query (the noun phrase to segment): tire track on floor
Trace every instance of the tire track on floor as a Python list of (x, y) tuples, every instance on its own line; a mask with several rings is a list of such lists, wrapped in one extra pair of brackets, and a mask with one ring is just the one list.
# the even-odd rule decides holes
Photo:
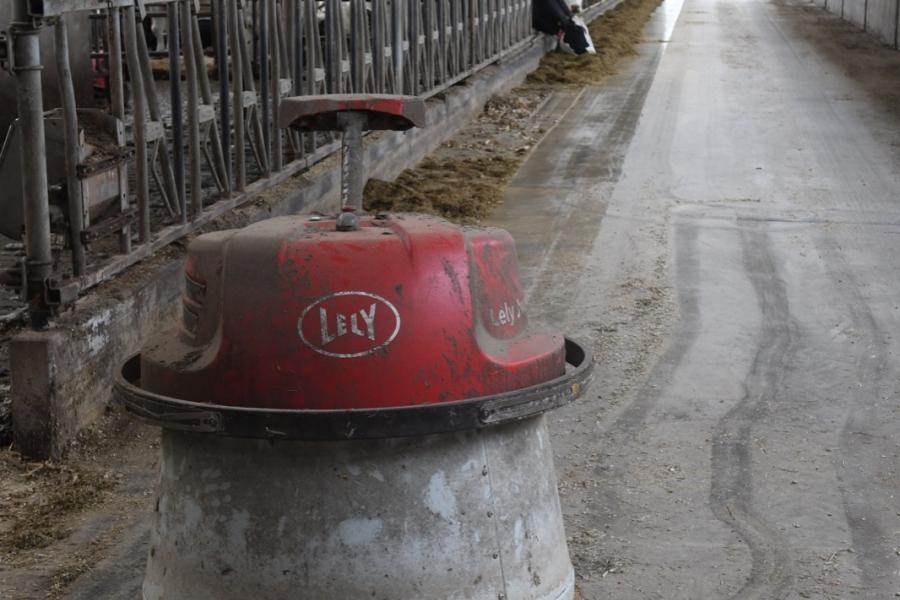
[(698, 224), (676, 217), (673, 221), (674, 255), (674, 270), (673, 281), (676, 282), (679, 322), (662, 354), (646, 378), (633, 395), (633, 400), (605, 432), (605, 437), (613, 441), (608, 445), (619, 445), (633, 439), (642, 428), (648, 415), (656, 405), (695, 344), (701, 330), (701, 319), (699, 304), (700, 267), (697, 250)]
[(741, 234), (745, 268), (755, 292), (761, 315), (761, 328), (757, 351), (745, 382), (743, 398), (718, 422), (711, 446), (711, 478), (710, 505), (715, 516), (730, 527), (750, 548), (752, 560), (751, 574), (741, 589), (732, 596), (732, 600), (781, 599), (786, 597), (793, 583), (793, 569), (791, 557), (783, 539), (771, 525), (753, 511), (752, 434), (754, 426), (766, 417), (772, 405), (777, 402), (795, 350), (796, 325), (791, 315), (785, 286), (776, 267), (766, 226), (758, 223), (743, 223)]
[[(873, 312), (869, 301), (861, 292), (861, 279), (850, 266), (839, 242), (831, 237), (823, 237), (819, 244), (832, 286), (843, 300), (843, 312), (859, 338), (855, 357), (857, 389), (848, 398), (847, 417), (840, 432), (840, 451), (833, 459), (844, 507), (845, 516), (855, 551), (854, 558), (866, 590), (875, 597), (890, 597), (897, 592), (898, 559), (894, 541), (885, 520), (900, 509), (897, 503), (891, 504), (896, 488), (896, 477), (882, 471), (890, 468), (890, 462), (885, 458), (896, 451), (891, 423), (896, 421), (890, 410), (883, 410), (896, 395), (896, 382), (893, 386), (888, 354), (890, 327), (880, 325)], [(881, 490), (882, 482), (892, 481), (894, 485)], [(846, 246), (856, 245), (851, 240)]]

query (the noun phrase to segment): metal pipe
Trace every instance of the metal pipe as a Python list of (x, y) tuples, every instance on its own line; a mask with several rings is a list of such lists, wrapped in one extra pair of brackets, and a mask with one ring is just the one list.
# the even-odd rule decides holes
[(189, 174), (190, 183), (191, 213), (192, 220), (202, 213), (201, 167), (200, 158), (201, 154), (198, 110), (199, 106), (199, 93), (197, 79), (197, 67), (194, 55), (193, 29), (191, 9), (189, 0), (181, 3), (182, 39), (182, 46), (185, 59), (188, 93)]
[(325, 32), (324, 63), (326, 75), (327, 94), (342, 94), (343, 59), (341, 49), (342, 44), (341, 37), (341, 0), (325, 0)]
[[(214, 104), (211, 87), (205, 61), (202, 38), (199, 26), (199, 19), (195, 18), (192, 21), (192, 28), (193, 50), (199, 86), (200, 98), (203, 104), (211, 106)], [(209, 132), (213, 158), (210, 167), (217, 174), (216, 179), (222, 187), (221, 191), (227, 195), (230, 185), (228, 181), (225, 155), (217, 127), (214, 122), (210, 127)], [(201, 141), (201, 147), (205, 145), (205, 141)]]
[(385, 59), (384, 16), (385, 0), (376, 0), (371, 4), (372, 10), (372, 62), (373, 68), (374, 90), (377, 93), (385, 93)]
[(292, 85), (292, 94), (296, 96), (301, 94), (303, 71), (303, 19), (302, 0), (290, 0), (291, 14), (291, 24), (290, 33), (288, 38), (290, 42), (290, 57)]
[[(304, 0), (304, 36), (305, 48), (304, 52), (305, 74), (305, 85), (303, 94), (314, 95), (321, 89), (317, 80), (317, 70), (322, 61), (323, 57), (317, 12), (317, 5), (316, 0)], [(320, 135), (315, 132), (304, 134), (304, 142), (308, 144), (307, 149), (314, 153), (316, 149)], [(327, 85), (327, 81), (323, 82)]]
[(171, 108), (174, 171), (180, 211), (181, 223), (187, 223), (186, 196), (185, 190), (183, 108), (181, 77), (180, 20), (178, 3), (171, 3), (167, 5), (168, 27), (168, 44)]
[(360, 94), (365, 92), (365, 76), (366, 66), (365, 55), (367, 43), (366, 25), (364, 20), (365, 10), (364, 0), (350, 0), (350, 21), (351, 25), (350, 46), (351, 81), (352, 92)]
[[(304, 29), (302, 0), (290, 0), (291, 12), (291, 33), (289, 37), (291, 44), (291, 62), (292, 94), (297, 96), (302, 94), (303, 64), (303, 33)], [(296, 148), (295, 160), (304, 154), (304, 135), (298, 131), (291, 130)]]
[(64, 125), (65, 160), (68, 216), (72, 261), (74, 275), (79, 276), (84, 273), (86, 259), (84, 246), (81, 239), (84, 221), (83, 216), (84, 205), (81, 185), (77, 173), (77, 168), (79, 161), (79, 148), (78, 121), (73, 81), (69, 59), (69, 49), (67, 27), (64, 18), (59, 18), (55, 25), (55, 51), (60, 95), (62, 102)]
[[(278, 40), (277, 46), (280, 52), (279, 57), (282, 71), (278, 71), (278, 77), (284, 79), (290, 77), (290, 51), (287, 44), (288, 34), (285, 25), (290, 23), (290, 16), (286, 8), (285, 2), (290, 2), (290, 0), (276, 0), (276, 8), (274, 13), (277, 17), (275, 20), (276, 32)], [(274, 118), (277, 120), (277, 113)]]
[(216, 0), (213, 4), (217, 26), (216, 52), (219, 80), (219, 93), (221, 124), (221, 146), (225, 169), (226, 194), (230, 195), (232, 184), (232, 162), (230, 153), (231, 143), (231, 106), (229, 94), (229, 82), (227, 32), (227, 24), (225, 0)]
[[(150, 119), (155, 122), (162, 123), (162, 114), (155, 86), (155, 82), (150, 61), (148, 48), (143, 27), (136, 27), (136, 35), (138, 46), (138, 57)], [(159, 157), (163, 173), (163, 189), (161, 190), (166, 207), (172, 217), (177, 216), (178, 198), (178, 190), (171, 162), (168, 143), (163, 132), (163, 136), (158, 141), (160, 150)]]
[(149, 243), (151, 236), (149, 201), (149, 178), (147, 157), (145, 95), (142, 76), (138, 58), (135, 8), (131, 6), (124, 9), (125, 52), (132, 92), (133, 116), (133, 140), (135, 148), (139, 231), (139, 240), (143, 243)]
[(421, 9), (421, 5), (419, 0), (414, 0), (408, 3), (408, 22), (410, 62), (410, 79), (408, 87), (408, 93), (412, 95), (419, 95), (421, 78), (420, 73), (420, 21), (419, 17)]
[[(261, 0), (259, 4), (259, 39), (258, 43), (259, 51), (260, 94), (263, 146), (264, 144), (264, 153), (268, 158), (272, 156), (270, 120), (271, 113), (270, 102), (269, 42), (270, 0)], [(266, 176), (271, 171), (268, 167), (271, 161), (267, 161)]]
[[(315, 0), (305, 0), (304, 6), (305, 12), (305, 17), (304, 40), (306, 44), (305, 69), (306, 88), (304, 94), (313, 95), (317, 92), (316, 70), (322, 58), (319, 42), (317, 8)], [(313, 139), (316, 134), (312, 134)]]
[[(254, 71), (246, 41), (245, 28), (242, 26), (238, 29), (239, 41), (240, 41), (239, 48), (243, 65), (243, 89), (256, 95), (256, 89), (253, 75)], [(251, 123), (253, 139), (258, 153), (258, 160), (260, 164), (260, 170), (267, 174), (269, 170), (269, 157), (265, 146), (261, 122), (260, 122), (258, 106), (257, 104), (252, 112), (252, 119)], [(238, 19), (239, 23), (243, 24), (244, 20), (242, 7), (238, 5)]]
[[(119, 120), (124, 129), (125, 119), (125, 107), (124, 76), (122, 60), (123, 51), (122, 46), (121, 13), (120, 8), (109, 8), (108, 32), (109, 38), (107, 46), (109, 50), (108, 60), (110, 69), (109, 84), (111, 90), (110, 97), (112, 114)], [(127, 164), (121, 164), (118, 169), (119, 208), (123, 213), (129, 209), (130, 203), (127, 191), (128, 185)], [(126, 254), (130, 253), (132, 244), (131, 235), (131, 227), (129, 223), (118, 232), (120, 253)]]
[(362, 200), (365, 182), (364, 154), (362, 139), (363, 126), (365, 117), (359, 113), (351, 111), (338, 114), (338, 123), (342, 131), (341, 210), (346, 211), (360, 211), (362, 207)]
[(243, 91), (243, 66), (240, 47), (242, 37), (238, 34), (240, 26), (237, 7), (237, 0), (226, 0), (227, 4), (230, 35), (231, 67), (233, 71), (232, 84), (234, 111), (235, 180), (235, 187), (237, 191), (244, 191), (246, 184), (245, 151), (245, 142), (246, 138), (244, 118)]
[(124, 81), (122, 58), (121, 12), (119, 8), (110, 8), (109, 13), (109, 56), (110, 76), (109, 83), (111, 90), (110, 94), (112, 114), (124, 123), (125, 114)]
[[(271, 30), (273, 36), (272, 45), (272, 115), (279, 115), (281, 99), (281, 39), (280, 22), (281, 24), (279, 5), (276, 0), (269, 0), (270, 4)], [(273, 147), (272, 152), (272, 165), (275, 172), (281, 171), (283, 164), (283, 136), (276, 122), (272, 122)]]
[(13, 5), (13, 16), (10, 28), (13, 48), (13, 58), (11, 70), (16, 81), (18, 120), (21, 131), (20, 142), (21, 146), (26, 257), (26, 294), (32, 328), (38, 330), (47, 329), (50, 313), (45, 292), (52, 268), (52, 257), (50, 237), (49, 204), (46, 164), (46, 153), (41, 72), (39, 30), (29, 17), (26, 0), (16, 0)]
[(391, 7), (391, 15), (393, 39), (392, 57), (393, 61), (395, 82), (394, 94), (404, 94), (403, 83), (404, 85), (403, 66), (404, 51), (403, 48), (404, 37), (403, 24), (403, 16), (406, 11), (404, 6), (405, 0), (392, 0)]

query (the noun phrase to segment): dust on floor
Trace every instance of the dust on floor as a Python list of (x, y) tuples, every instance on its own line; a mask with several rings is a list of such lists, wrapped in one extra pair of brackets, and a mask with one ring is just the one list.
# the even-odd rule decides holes
[[(28, 462), (11, 449), (0, 451), (0, 598), (61, 598), (72, 583), (102, 560), (137, 515), (151, 511), (159, 434), (155, 429), (139, 426), (114, 412), (78, 439), (64, 464)], [(590, 25), (599, 55), (576, 57), (559, 54), (550, 55), (525, 85), (489, 100), (482, 115), (441, 147), (418, 166), (403, 172), (394, 182), (371, 180), (366, 188), (365, 203), (367, 210), (418, 211), (441, 215), (456, 222), (473, 223), (487, 216), (503, 199), (505, 187), (527, 155), (554, 123), (539, 110), (558, 86), (595, 84), (614, 72), (616, 63), (632, 53), (631, 46), (640, 41), (640, 30), (660, 0), (629, 0)], [(183, 243), (167, 250), (168, 261), (183, 253)], [(240, 226), (243, 218), (238, 210), (233, 222), (215, 224)], [(114, 293), (114, 285), (104, 286)], [(288, 180), (282, 187), (295, 185)]]
[(23, 457), (12, 447), (0, 451), (0, 598), (61, 598), (68, 585), (105, 557), (108, 548), (115, 544), (135, 515), (152, 511), (153, 488), (158, 450), (159, 436), (157, 429), (138, 424), (116, 412), (111, 412), (91, 429), (79, 435), (63, 462), (34, 462)]

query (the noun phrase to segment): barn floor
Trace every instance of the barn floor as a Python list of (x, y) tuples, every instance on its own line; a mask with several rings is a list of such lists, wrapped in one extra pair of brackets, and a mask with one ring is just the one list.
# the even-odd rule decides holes
[[(590, 342), (597, 357), (597, 377), (584, 399), (550, 416), (569, 547), (583, 599), (887, 599), (900, 595), (900, 404), (897, 400), (900, 309), (900, 272), (893, 256), (900, 247), (900, 55), (809, 4), (785, 0), (665, 0), (648, 27), (637, 55), (601, 86), (556, 91), (543, 106), (540, 118), (551, 128), (521, 167), (489, 222), (509, 229), (517, 239), (531, 317)], [(143, 571), (158, 439), (155, 431), (112, 416), (94, 434), (83, 437), (68, 467), (20, 464), (0, 479), (45, 490), (46, 506), (29, 514), (37, 531), (52, 543), (19, 554), (1, 548), (0, 598), (135, 598)], [(29, 545), (35, 540), (12, 538), (0, 528), (0, 539)], [(52, 494), (60, 485), (80, 490), (73, 495)], [(56, 509), (68, 515), (63, 523), (51, 521)], [(5, 487), (7, 497), (25, 491)]]
[(587, 399), (553, 415), (554, 441), (572, 555), (585, 599), (855, 598), (884, 599), (900, 596), (900, 412), (898, 373), (900, 299), (900, 53), (882, 47), (847, 24), (809, 4), (774, 0), (666, 0), (648, 31), (639, 57), (624, 71), (600, 87), (587, 89), (519, 171), (493, 220), (517, 237), (532, 314), (594, 343), (600, 371)]

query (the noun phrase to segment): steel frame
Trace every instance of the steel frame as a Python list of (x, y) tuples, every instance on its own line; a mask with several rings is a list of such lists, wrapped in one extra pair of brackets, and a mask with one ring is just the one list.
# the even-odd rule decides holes
[[(531, 27), (531, 0), (208, 0), (216, 36), (212, 50), (204, 50), (199, 28), (200, 8), (197, 0), (23, 0), (36, 23), (71, 12), (88, 11), (105, 15), (104, 25), (112, 101), (109, 111), (128, 125), (128, 138), (135, 151), (131, 164), (136, 174), (136, 197), (122, 200), (121, 212), (137, 214), (135, 225), (123, 219), (118, 254), (103, 260), (92, 259), (90, 248), (79, 248), (73, 255), (77, 275), (59, 284), (69, 298), (121, 271), (325, 157), (339, 147), (328, 134), (281, 131), (274, 123), (282, 96), (330, 93), (379, 93), (433, 96), (480, 70), (519, 51), (538, 40)], [(140, 19), (146, 5), (165, 5), (171, 70), (168, 98), (161, 104)], [(151, 205), (165, 207), (176, 223), (165, 227), (152, 222)], [(132, 100), (126, 112), (124, 92), (125, 67), (130, 74)], [(218, 84), (213, 90), (207, 70), (207, 59), (215, 59)], [(77, 221), (70, 224), (72, 239), (80, 239)], [(38, 197), (27, 197), (28, 202), (47, 202)], [(203, 176), (201, 159), (205, 159), (207, 176)]]

